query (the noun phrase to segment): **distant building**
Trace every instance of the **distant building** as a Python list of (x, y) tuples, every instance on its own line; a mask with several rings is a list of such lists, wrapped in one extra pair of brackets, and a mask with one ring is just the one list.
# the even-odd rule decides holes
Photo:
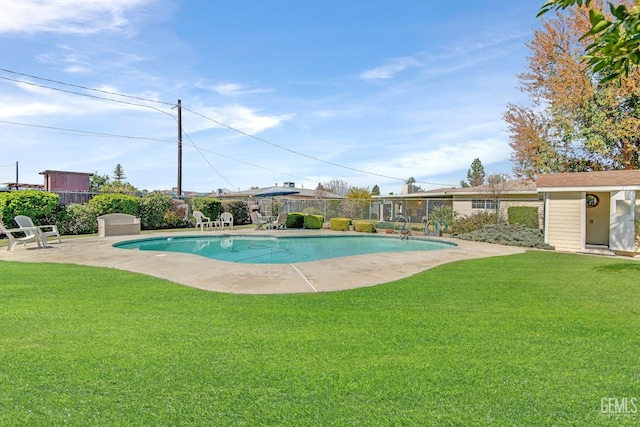
[(48, 191), (61, 192), (69, 191), (70, 192), (86, 192), (90, 191), (90, 178), (94, 173), (73, 172), (67, 171), (46, 170), (39, 173), (44, 176), (44, 190)]

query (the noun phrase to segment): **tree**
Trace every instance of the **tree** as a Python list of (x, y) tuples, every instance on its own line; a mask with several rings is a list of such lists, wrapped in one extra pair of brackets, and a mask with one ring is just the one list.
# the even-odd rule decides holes
[(368, 188), (355, 187), (351, 187), (346, 195), (347, 200), (343, 204), (343, 213), (350, 218), (359, 219), (363, 219), (368, 217), (369, 209), (370, 207), (371, 193)]
[[(479, 186), (484, 184), (485, 180), (485, 176), (486, 176), (484, 167), (481, 162), (479, 158), (473, 159), (473, 161), (467, 173), (467, 181), (468, 186), (474, 187)], [(467, 185), (463, 185), (461, 186), (466, 187)]]
[(533, 177), (539, 173), (624, 169), (632, 169), (640, 167), (638, 155), (640, 151), (640, 115), (636, 107), (640, 105), (640, 73), (638, 69), (631, 70), (628, 76), (621, 76), (615, 81), (600, 82), (598, 77), (609, 74), (611, 70), (585, 68), (581, 58), (586, 47), (592, 42), (582, 36), (591, 29), (590, 8), (603, 5), (601, 1), (593, 0), (590, 7), (576, 7), (550, 20), (543, 21), (543, 28), (535, 31), (533, 40), (527, 44), (532, 53), (529, 57), (527, 71), (518, 76), (523, 91), (529, 94), (532, 106), (508, 105), (504, 118), (508, 125), (515, 176)]
[[(583, 59), (595, 73), (607, 69), (609, 73), (600, 77), (602, 82), (618, 79), (623, 76), (627, 76), (640, 62), (640, 6), (622, 2), (617, 6), (608, 1), (609, 15), (604, 10), (604, 5), (600, 2), (593, 1), (599, 6), (590, 9), (589, 14), (590, 27), (582, 34), (581, 39), (591, 39), (590, 43), (585, 46)], [(539, 17), (552, 10), (564, 10), (570, 7), (590, 7), (593, 0), (550, 0), (542, 6), (538, 15)]]
[(378, 184), (374, 185), (371, 191), (371, 195), (376, 195), (376, 196), (380, 195), (380, 190)]
[(113, 179), (118, 183), (119, 183), (126, 179), (126, 177), (123, 169), (121, 165), (117, 164), (113, 172)]
[(334, 193), (342, 196), (346, 195), (351, 187), (347, 182), (339, 179), (334, 179), (323, 184), (322, 185), (324, 191)]
[(104, 185), (109, 184), (110, 180), (109, 176), (105, 174), (106, 175), (99, 175), (96, 170), (96, 172), (90, 177), (90, 191), (93, 192), (101, 192)]

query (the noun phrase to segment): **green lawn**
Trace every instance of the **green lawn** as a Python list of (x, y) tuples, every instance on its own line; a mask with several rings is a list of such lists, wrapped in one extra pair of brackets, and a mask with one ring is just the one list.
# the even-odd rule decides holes
[(288, 425), (292, 426), (453, 425), (639, 425), (640, 414), (603, 414), (602, 399), (640, 399), (640, 262), (544, 252), (529, 252), (522, 255), (451, 263), (397, 282), (350, 291), (317, 294), (244, 296), (210, 293), (127, 272), (71, 265), (0, 262), (0, 425), (105, 425)]

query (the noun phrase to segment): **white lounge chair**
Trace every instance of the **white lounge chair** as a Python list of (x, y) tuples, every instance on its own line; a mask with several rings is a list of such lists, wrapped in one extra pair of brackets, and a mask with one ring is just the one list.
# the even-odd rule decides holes
[(274, 224), (274, 228), (279, 229), (285, 229), (286, 227), (286, 222), (288, 215), (287, 213), (280, 213), (278, 216), (276, 223)]
[(55, 236), (60, 244), (61, 242), (60, 235), (56, 225), (51, 224), (49, 225), (36, 226), (30, 217), (22, 215), (17, 215), (14, 219), (21, 229), (30, 228), (37, 228), (42, 238), (44, 246), (47, 246), (47, 237)]
[(233, 229), (233, 224), (234, 218), (232, 214), (228, 212), (225, 212), (221, 214), (220, 219), (220, 223), (221, 229), (223, 229), (225, 224), (229, 226), (232, 231)]
[(212, 226), (217, 226), (219, 222), (217, 221), (211, 221), (211, 219), (203, 214), (203, 213), (199, 211), (195, 211), (194, 210), (193, 215), (196, 221), (195, 226), (196, 228), (200, 227), (201, 231), (204, 231), (204, 227), (210, 228), (211, 230)]
[(42, 237), (37, 227), (29, 228), (7, 229), (0, 221), (0, 234), (5, 234), (9, 240), (8, 251), (13, 251), (14, 247), (19, 243), (23, 243), (26, 248), (26, 244), (31, 241), (35, 241), (39, 247), (43, 247)]

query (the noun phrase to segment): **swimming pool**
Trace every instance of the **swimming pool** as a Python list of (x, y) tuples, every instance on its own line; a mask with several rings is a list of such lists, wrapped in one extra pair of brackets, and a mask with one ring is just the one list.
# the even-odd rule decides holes
[(203, 236), (169, 237), (142, 239), (117, 243), (112, 246), (123, 249), (133, 249), (149, 251), (162, 251), (190, 253), (222, 261), (255, 264), (282, 264), (306, 262), (347, 256), (387, 252), (414, 251), (429, 251), (449, 248), (457, 246), (453, 243), (423, 239), (408, 239), (402, 240), (398, 238), (370, 236), (287, 236), (283, 237), (271, 236), (222, 235), (218, 236)]

